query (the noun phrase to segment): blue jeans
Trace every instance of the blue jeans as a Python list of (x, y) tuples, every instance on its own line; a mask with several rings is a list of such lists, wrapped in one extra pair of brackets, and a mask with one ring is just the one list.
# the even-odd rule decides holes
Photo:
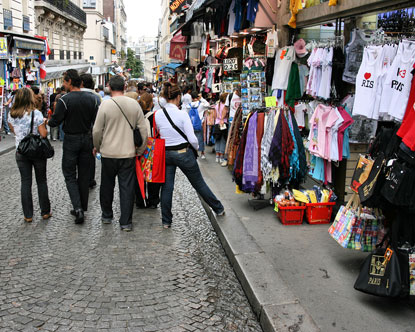
[(10, 129), (8, 123), (8, 117), (9, 109), (6, 105), (6, 107), (4, 107), (3, 126), (3, 127), (6, 133), (10, 132)]
[(215, 145), (215, 149), (216, 153), (219, 153), (224, 154), (225, 152), (226, 145), (226, 141), (227, 139), (223, 136), (221, 136), (220, 139), (216, 140)]
[(59, 140), (62, 141), (64, 140), (64, 136), (65, 136), (63, 129), (63, 123), (59, 125)]
[(199, 148), (198, 149), (199, 152), (204, 152), (205, 150), (204, 139), (204, 135), (203, 130), (200, 130), (196, 131), (196, 130), (194, 131), (196, 138), (197, 136)]
[(195, 190), (214, 211), (216, 213), (222, 212), (224, 208), (220, 201), (216, 197), (209, 188), (205, 182), (200, 171), (199, 167), (193, 152), (189, 149), (184, 153), (180, 153), (177, 151), (166, 151), (166, 165), (165, 182), (162, 187), (161, 194), (162, 223), (168, 225), (172, 224), (172, 201), (176, 169), (178, 166), (188, 179)]

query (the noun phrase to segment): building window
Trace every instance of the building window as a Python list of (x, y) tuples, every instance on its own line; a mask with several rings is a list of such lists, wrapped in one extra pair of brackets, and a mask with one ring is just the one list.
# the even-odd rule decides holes
[(23, 31), (27, 32), (30, 31), (30, 20), (29, 16), (23, 15)]
[(73, 53), (73, 58), (76, 59), (77, 59), (77, 53), (75, 50)]
[(3, 16), (4, 30), (7, 30), (12, 29), (13, 25), (12, 15), (12, 11), (7, 9), (3, 9)]
[(91, 8), (95, 9), (96, 7), (96, 0), (83, 0), (83, 8)]
[(60, 50), (60, 60), (64, 60), (65, 58), (65, 51), (64, 50)]
[(82, 52), (79, 51), (78, 53), (79, 55), (79, 59), (82, 59)]
[(66, 51), (66, 59), (69, 59), (67, 60), (71, 59), (71, 51)]
[(90, 60), (94, 60), (94, 56), (90, 56), (89, 59)]
[(49, 60), (54, 60), (54, 49), (49, 50), (52, 52), (49, 54)]

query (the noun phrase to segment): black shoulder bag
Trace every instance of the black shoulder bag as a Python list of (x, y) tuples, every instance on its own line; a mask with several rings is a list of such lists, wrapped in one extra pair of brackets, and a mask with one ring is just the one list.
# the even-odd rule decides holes
[(174, 129), (189, 143), (189, 147), (192, 151), (196, 159), (198, 158), (198, 153), (196, 149), (191, 145), (187, 137), (180, 128), (177, 127), (172, 120), (168, 114), (168, 113), (164, 107), (163, 106), (163, 111), (166, 117)]
[(23, 138), (18, 145), (17, 152), (22, 155), (32, 159), (46, 159), (54, 157), (54, 149), (47, 138), (44, 138), (39, 135), (33, 134), (34, 110), (31, 113), (31, 118), (30, 133)]
[(136, 147), (140, 147), (143, 143), (143, 138), (142, 140), (141, 134), (138, 128), (134, 128), (131, 124), (119, 105), (114, 99), (112, 99), (114, 102), (118, 107), (128, 123), (133, 132), (134, 143)]

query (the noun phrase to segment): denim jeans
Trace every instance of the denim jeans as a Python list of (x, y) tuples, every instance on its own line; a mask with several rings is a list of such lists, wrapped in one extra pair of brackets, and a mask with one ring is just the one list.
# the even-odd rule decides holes
[(126, 158), (122, 159), (108, 158), (101, 157), (101, 176), (100, 197), (100, 201), (103, 219), (113, 219), (113, 211), (112, 207), (115, 183), (115, 178), (118, 177), (120, 200), (120, 208), (121, 214), (119, 222), (121, 226), (132, 224), (132, 215), (134, 206), (136, 173), (135, 172), (135, 158)]
[(63, 129), (63, 124), (62, 122), (59, 126), (59, 139), (60, 141), (64, 141), (64, 137), (65, 135)]
[(92, 137), (88, 134), (70, 135), (66, 133), (63, 145), (62, 170), (71, 201), (74, 209), (81, 209), (87, 212), (88, 206), (88, 198), (89, 192), (90, 174), (92, 143)]
[(8, 119), (9, 107), (7, 106), (5, 107), (4, 108), (3, 119), (2, 123), (3, 121), (3, 127), (6, 133), (9, 133), (10, 131), (10, 129), (8, 123)]
[(205, 150), (204, 139), (204, 135), (203, 130), (200, 130), (196, 131), (196, 130), (194, 131), (196, 138), (197, 136), (199, 146), (198, 151), (200, 152), (204, 152)]
[(225, 152), (226, 145), (226, 141), (227, 139), (223, 136), (221, 136), (219, 140), (216, 140), (215, 145), (215, 149), (216, 153), (219, 153), (224, 154)]
[(172, 222), (172, 201), (176, 169), (178, 166), (188, 179), (195, 190), (214, 211), (216, 213), (222, 212), (224, 208), (221, 203), (212, 192), (205, 182), (200, 171), (199, 167), (193, 152), (189, 149), (184, 153), (180, 153), (177, 151), (172, 151), (166, 150), (166, 165), (165, 182), (162, 187), (161, 196), (162, 224), (170, 225)]
[(39, 201), (42, 216), (50, 213), (50, 203), (48, 194), (47, 177), (46, 173), (47, 159), (30, 159), (16, 152), (16, 160), (21, 176), (21, 198), (24, 216), (26, 218), (32, 218), (33, 216), (32, 184), (32, 171), (34, 167), (38, 191)]

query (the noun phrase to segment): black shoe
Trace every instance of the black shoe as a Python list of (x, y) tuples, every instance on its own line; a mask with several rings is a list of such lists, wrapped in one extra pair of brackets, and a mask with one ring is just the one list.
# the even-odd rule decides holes
[(72, 209), (71, 211), (70, 209), (70, 214), (74, 216), (76, 216), (76, 213), (74, 209)]
[(94, 180), (90, 182), (89, 187), (91, 189), (93, 189), (95, 186), (96, 188), (97, 182)]
[(121, 230), (127, 232), (133, 231), (132, 230), (132, 224), (127, 224), (129, 225), (121, 225)]
[(111, 224), (113, 219), (114, 218), (110, 218), (102, 217), (101, 219), (103, 224)]
[(149, 207), (147, 208), (153, 209), (157, 209), (158, 205), (156, 204), (152, 204), (147, 206)]
[(75, 223), (76, 224), (82, 224), (84, 221), (84, 211), (81, 209), (77, 209), (75, 212), (75, 218), (76, 216)]

